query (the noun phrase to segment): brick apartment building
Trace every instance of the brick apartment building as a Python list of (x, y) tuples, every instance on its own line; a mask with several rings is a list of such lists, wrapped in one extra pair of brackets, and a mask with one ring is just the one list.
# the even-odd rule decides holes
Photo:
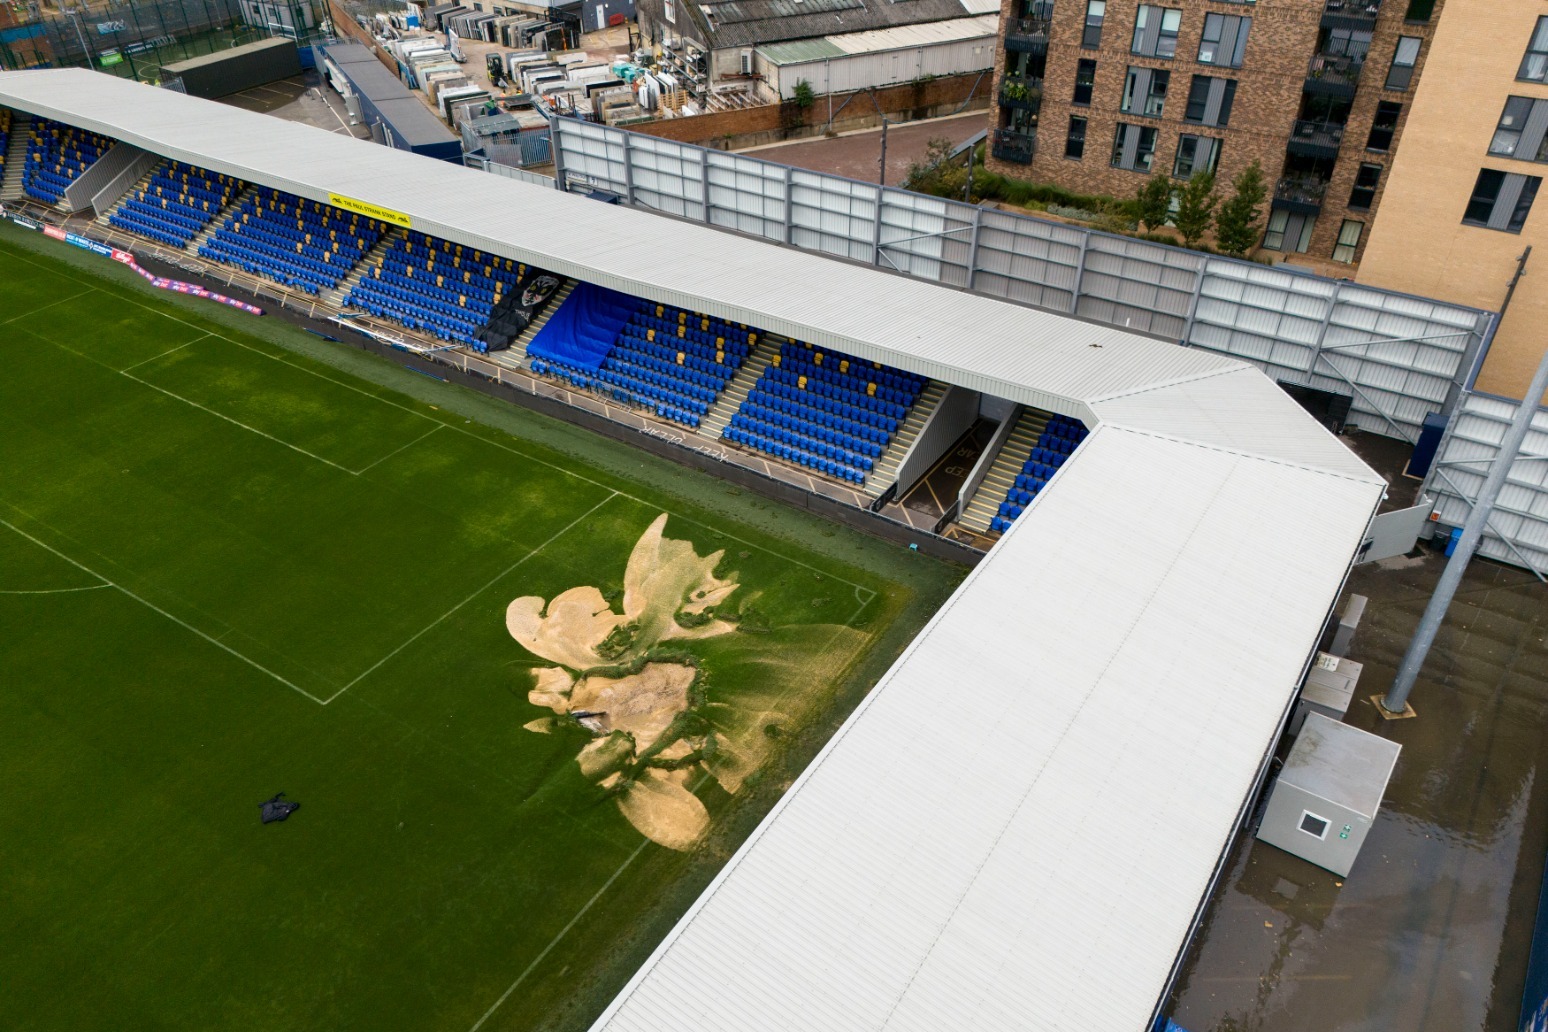
[(997, 172), (1082, 192), (1130, 198), (1154, 172), (1184, 180), (1198, 170), (1214, 170), (1222, 186), (1256, 159), (1273, 191), (1264, 248), (1350, 264), (1360, 262), (1424, 65), (1433, 29), (1447, 0), (1159, 0), (1003, 0), (995, 108), (992, 114), (988, 165)]
[(1548, 4), (1540, 0), (1448, 0), (1428, 55), (1424, 85), (1415, 96), (1401, 156), (1395, 163), (1357, 280), (1375, 285), (1497, 310), (1503, 305), (1520, 256), (1530, 247), (1534, 251), (1499, 323), (1476, 383), (1480, 390), (1521, 399), (1548, 344), (1548, 198), (1540, 189), (1548, 162)]

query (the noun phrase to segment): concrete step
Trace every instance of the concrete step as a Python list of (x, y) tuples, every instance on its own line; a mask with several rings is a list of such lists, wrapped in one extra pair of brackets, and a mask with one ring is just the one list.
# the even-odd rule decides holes
[(878, 497), (895, 482), (898, 468), (922, 429), (938, 406), (948, 386), (940, 381), (931, 380), (924, 388), (864, 483), (864, 491), (872, 497)]
[(323, 303), (340, 310), (345, 309), (344, 299), (352, 288), (357, 284), (370, 266), (378, 263), (380, 258), (398, 240), (407, 235), (407, 230), (402, 228), (395, 228), (382, 235), (374, 246), (356, 264), (338, 286), (320, 297)]
[(777, 353), (780, 346), (766, 336), (759, 340), (700, 423), (697, 433), (717, 441), (724, 429), (749, 395), (751, 390)]
[(524, 364), (527, 346), (552, 316), (564, 303), (576, 287), (577, 281), (567, 279), (549, 302), (513, 342), (511, 347), (502, 353), (512, 359), (518, 368)]
[(988, 533), (990, 522), (998, 512), (999, 506), (1047, 424), (1049, 413), (1036, 409), (1028, 408), (1023, 410), (979, 487), (969, 502), (958, 522), (965, 527), (979, 533)]
[(22, 176), (31, 129), (31, 116), (23, 112), (13, 111), (3, 176), (0, 180), (0, 201), (13, 201), (23, 197)]

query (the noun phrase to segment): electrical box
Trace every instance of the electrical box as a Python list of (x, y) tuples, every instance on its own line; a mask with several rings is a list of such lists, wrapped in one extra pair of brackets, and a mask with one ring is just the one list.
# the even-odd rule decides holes
[(1310, 713), (1271, 791), (1256, 838), (1344, 877), (1350, 872), (1372, 826), (1401, 749), (1400, 745), (1316, 713)]
[(1325, 652), (1319, 652), (1309, 671), (1288, 728), (1290, 736), (1300, 735), (1307, 714), (1316, 712), (1336, 721), (1342, 721), (1355, 696), (1363, 664)]

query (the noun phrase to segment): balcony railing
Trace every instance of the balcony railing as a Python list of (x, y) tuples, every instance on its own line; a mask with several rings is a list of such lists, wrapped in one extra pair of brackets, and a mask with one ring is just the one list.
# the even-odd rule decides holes
[(1002, 106), (1035, 111), (1039, 109), (1043, 93), (1043, 81), (1040, 77), (1006, 75), (1001, 79), (999, 101)]
[(1294, 153), (1320, 157), (1335, 157), (1346, 127), (1342, 124), (1307, 120), (1297, 120), (1294, 124), (1289, 143), (1289, 150)]
[(1320, 209), (1322, 201), (1328, 187), (1328, 181), (1314, 175), (1301, 174), (1287, 176), (1279, 180), (1274, 193), (1274, 201), (1283, 202), (1280, 206), (1296, 210), (1316, 212)]
[(1324, 15), (1339, 19), (1351, 19), (1363, 21), (1372, 21), (1379, 15), (1380, 0), (1325, 0)]
[(1316, 54), (1312, 59), (1308, 67), (1307, 88), (1311, 91), (1352, 95), (1357, 86), (1365, 61), (1363, 56), (1355, 57), (1340, 55)]
[(1036, 135), (1000, 129), (992, 133), (991, 150), (994, 157), (1001, 160), (1021, 164), (1031, 164), (1036, 150)]
[(1050, 22), (1047, 18), (1031, 16), (1018, 18), (1008, 18), (1006, 25), (1006, 50), (1013, 52), (1024, 52), (1036, 54), (1046, 54), (1048, 43)]

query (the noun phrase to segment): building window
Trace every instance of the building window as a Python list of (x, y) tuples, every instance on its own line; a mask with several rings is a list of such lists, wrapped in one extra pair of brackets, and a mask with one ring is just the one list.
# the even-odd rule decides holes
[(1510, 95), (1507, 100), (1488, 152), (1494, 155), (1539, 162), (1548, 162), (1548, 101)]
[(1078, 160), (1083, 159), (1087, 121), (1085, 117), (1072, 116), (1069, 121), (1069, 126), (1067, 135), (1065, 157)]
[(1411, 83), (1421, 44), (1421, 39), (1417, 37), (1399, 37), (1396, 49), (1385, 85), (1385, 89), (1398, 90), (1406, 90)]
[(1384, 152), (1390, 150), (1402, 107), (1401, 103), (1383, 101), (1378, 103), (1367, 143), (1367, 150)]
[(1271, 213), (1265, 234), (1263, 246), (1268, 249), (1285, 252), (1305, 253), (1309, 247), (1316, 216), (1290, 212), (1283, 209), (1273, 209)]
[(1106, 0), (1088, 0), (1085, 19), (1082, 42), (1082, 47), (1089, 49), (1098, 49), (1100, 45), (1102, 30), (1105, 14)]
[(1119, 122), (1117, 126), (1111, 164), (1115, 167), (1138, 172), (1150, 172), (1157, 136), (1157, 128)]
[(1143, 4), (1138, 8), (1131, 48), (1132, 53), (1143, 56), (1169, 59), (1175, 56), (1176, 47), (1182, 12), (1178, 9), (1165, 8), (1153, 5)]
[(1237, 82), (1233, 79), (1194, 75), (1192, 81), (1183, 120), (1193, 123), (1216, 127), (1224, 127), (1228, 125)]
[(1334, 261), (1346, 263), (1354, 263), (1357, 249), (1363, 229), (1363, 223), (1355, 220), (1344, 220), (1341, 225), (1337, 241), (1332, 252), (1332, 257)]
[(1189, 135), (1180, 135), (1174, 165), (1174, 178), (1185, 181), (1197, 173), (1212, 173), (1217, 169), (1221, 145), (1221, 140), (1214, 138)]
[(1231, 15), (1207, 14), (1205, 20), (1198, 55), (1198, 63), (1230, 67), (1240, 67), (1243, 62), (1252, 18)]
[(1462, 219), (1464, 224), (1510, 232), (1519, 232), (1523, 226), (1541, 182), (1541, 177), (1502, 172), (1491, 169), (1482, 169)]
[(1548, 82), (1548, 15), (1538, 18), (1525, 55), (1519, 69), (1517, 78), (1537, 82)]
[(1383, 169), (1381, 164), (1363, 163), (1359, 167), (1355, 183), (1351, 192), (1348, 207), (1353, 209), (1368, 210), (1372, 207)]
[(664, 0), (663, 5), (663, 11), (666, 22), (676, 25), (675, 0)]
[(1130, 66), (1128, 71), (1121, 103), (1121, 112), (1129, 114), (1139, 114), (1150, 117), (1162, 117), (1166, 93), (1169, 82), (1169, 71)]
[(1094, 85), (1094, 79), (1097, 63), (1095, 59), (1079, 59), (1077, 66), (1073, 97), (1073, 103), (1077, 105), (1090, 106)]
[(1416, 22), (1428, 22), (1432, 16), (1435, 0), (1410, 0), (1405, 16), (1405, 21)]

